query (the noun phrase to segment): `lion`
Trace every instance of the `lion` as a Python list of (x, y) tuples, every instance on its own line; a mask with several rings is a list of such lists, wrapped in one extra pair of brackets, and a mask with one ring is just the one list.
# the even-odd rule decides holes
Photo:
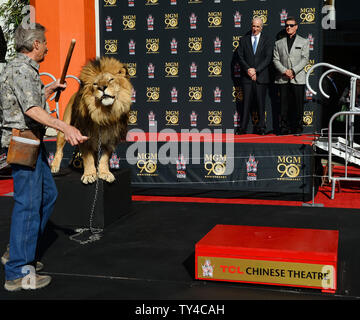
[[(79, 77), (80, 81), (79, 91), (72, 96), (64, 112), (63, 121), (79, 129), (82, 134), (89, 137), (87, 141), (79, 145), (79, 150), (82, 156), (84, 169), (81, 181), (85, 184), (89, 184), (94, 182), (99, 178), (108, 182), (112, 183), (116, 179), (109, 169), (109, 158), (119, 142), (126, 139), (128, 119), (131, 105), (132, 86), (126, 66), (115, 58), (104, 57), (92, 60), (86, 65), (82, 69)], [(59, 132), (57, 136), (57, 141), (56, 152), (51, 167), (51, 171), (55, 173), (59, 171), (61, 162), (63, 155), (63, 148), (66, 142), (63, 133)], [(99, 160), (97, 159), (100, 140), (102, 154)], [(96, 170), (96, 161), (98, 160), (98, 167)]]

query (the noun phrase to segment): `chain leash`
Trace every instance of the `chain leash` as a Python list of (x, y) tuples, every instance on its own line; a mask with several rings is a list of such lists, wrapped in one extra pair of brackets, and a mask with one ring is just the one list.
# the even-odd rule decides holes
[[(99, 184), (99, 179), (97, 176), (95, 184), (95, 192), (93, 202), (91, 208), (89, 222), (89, 228), (79, 228), (75, 230), (77, 233), (69, 237), (70, 239), (79, 243), (82, 245), (99, 240), (100, 240), (101, 236), (102, 236), (103, 230), (102, 228), (97, 228), (93, 227), (93, 225), (94, 213), (98, 196)], [(101, 153), (101, 134), (99, 129), (98, 142), (97, 165), (97, 169), (99, 166), (100, 159)], [(88, 238), (89, 239), (84, 240), (76, 239), (75, 238), (79, 237), (85, 233), (85, 232), (89, 232), (90, 230), (90, 234)]]

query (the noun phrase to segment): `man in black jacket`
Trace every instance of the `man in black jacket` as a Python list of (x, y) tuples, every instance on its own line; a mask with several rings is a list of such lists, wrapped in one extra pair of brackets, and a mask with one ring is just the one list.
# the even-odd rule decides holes
[(239, 60), (241, 68), (241, 76), (244, 96), (243, 105), (243, 109), (241, 115), (241, 125), (236, 134), (245, 134), (248, 125), (252, 102), (254, 97), (257, 101), (259, 122), (257, 124), (257, 132), (263, 136), (266, 132), (265, 109), (265, 100), (267, 88), (270, 81), (269, 70), (269, 66), (272, 60), (273, 44), (269, 37), (262, 33), (263, 23), (260, 18), (254, 18), (252, 22), (251, 32), (242, 37), (239, 44), (238, 49)]

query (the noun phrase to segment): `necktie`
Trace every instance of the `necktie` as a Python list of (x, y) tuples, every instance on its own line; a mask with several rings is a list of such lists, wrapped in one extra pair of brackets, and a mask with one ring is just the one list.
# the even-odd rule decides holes
[(254, 37), (253, 48), (254, 55), (256, 53), (257, 45), (258, 38), (256, 37)]

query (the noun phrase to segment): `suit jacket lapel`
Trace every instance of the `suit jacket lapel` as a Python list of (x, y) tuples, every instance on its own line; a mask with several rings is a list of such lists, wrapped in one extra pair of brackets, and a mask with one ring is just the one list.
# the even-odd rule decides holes
[(261, 50), (264, 43), (264, 36), (261, 34), (259, 38), (259, 41), (257, 46), (256, 55)]
[(252, 39), (251, 33), (248, 37), (247, 43), (249, 47), (249, 49), (252, 53), (253, 52)]
[(289, 54), (287, 42), (287, 37), (285, 36), (282, 40), (283, 45), (285, 50), (287, 54), (288, 56)]
[(296, 35), (293, 45), (291, 49), (290, 54), (292, 53), (296, 46), (300, 46), (299, 45), (300, 40), (298, 36)]

